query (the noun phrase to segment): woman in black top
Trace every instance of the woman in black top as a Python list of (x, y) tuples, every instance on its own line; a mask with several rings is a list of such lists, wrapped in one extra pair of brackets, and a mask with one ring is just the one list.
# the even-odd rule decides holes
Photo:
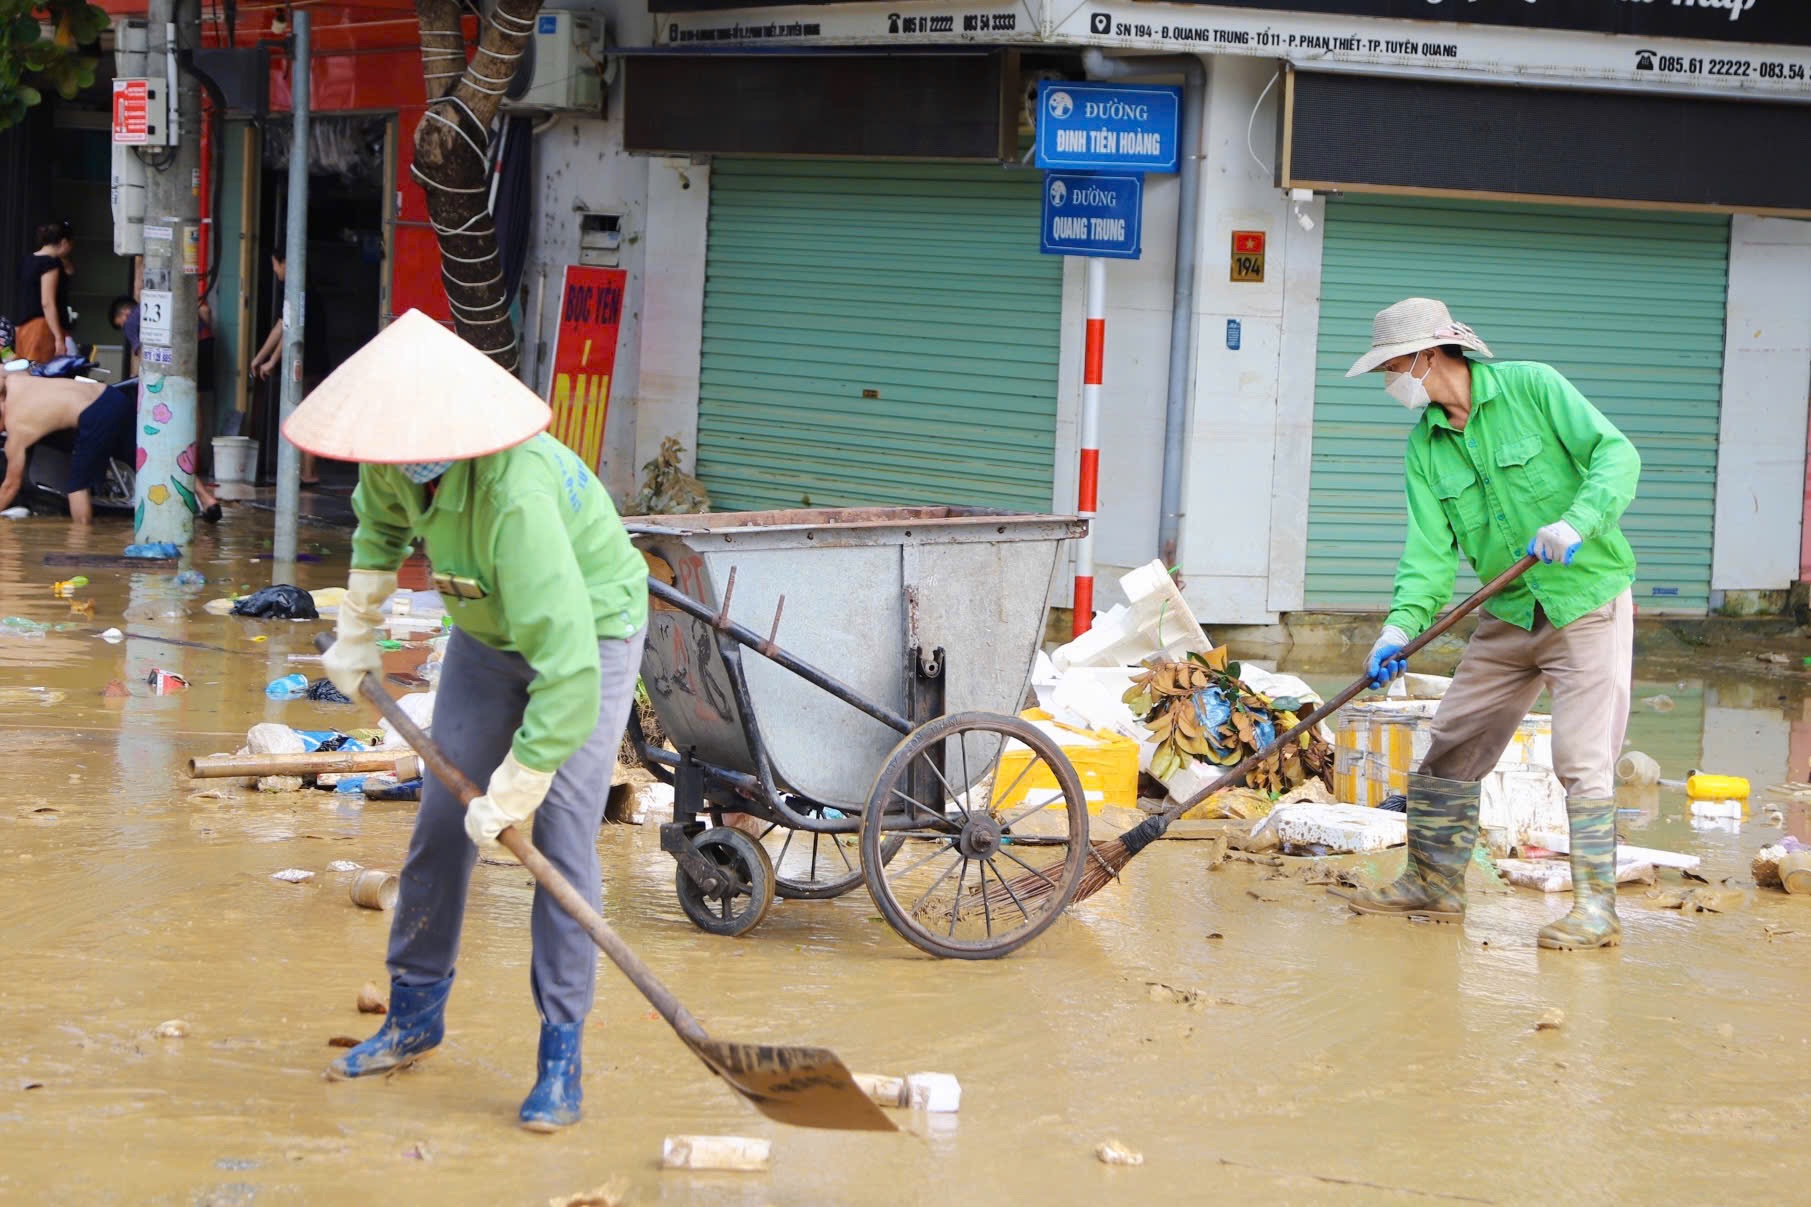
[(54, 222), (37, 228), (38, 250), (24, 259), (20, 269), (18, 309), (13, 316), (16, 328), (15, 351), (28, 360), (41, 363), (66, 352), (69, 340), (68, 280), (73, 274), (73, 230), (67, 222)]

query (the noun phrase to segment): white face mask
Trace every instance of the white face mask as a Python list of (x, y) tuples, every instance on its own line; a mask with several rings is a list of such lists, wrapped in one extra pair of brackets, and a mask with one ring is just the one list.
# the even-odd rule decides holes
[(1405, 407), (1413, 411), (1421, 411), (1432, 402), (1425, 383), (1433, 368), (1431, 358), (1428, 370), (1419, 377), (1414, 376), (1414, 368), (1420, 359), (1418, 352), (1408, 372), (1385, 372), (1385, 391)]

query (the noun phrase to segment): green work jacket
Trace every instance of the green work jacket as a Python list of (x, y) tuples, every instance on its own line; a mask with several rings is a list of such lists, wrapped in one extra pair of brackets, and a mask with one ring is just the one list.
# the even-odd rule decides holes
[(1561, 627), (1614, 599), (1634, 582), (1636, 559), (1617, 522), (1636, 494), (1641, 462), (1632, 444), (1563, 376), (1550, 366), (1529, 361), (1471, 365), (1472, 409), (1463, 432), (1454, 429), (1442, 408), (1430, 405), (1409, 438), (1405, 459), (1408, 528), (1387, 622), (1412, 635), (1422, 632), (1453, 595), (1458, 553), (1463, 552), (1480, 579), (1487, 582), (1521, 558), (1538, 529), (1564, 519), (1583, 540), (1571, 566), (1538, 564), (1484, 606), (1492, 615), (1524, 629), (1532, 629), (1537, 604), (1552, 624)]
[(408, 555), (412, 540), (421, 539), (435, 574), (474, 580), (482, 598), (468, 599), (441, 592), (454, 625), (495, 649), (520, 653), (537, 672), (512, 750), (524, 766), (553, 772), (588, 739), (598, 723), (601, 692), (598, 639), (631, 637), (647, 619), (646, 562), (632, 544), (606, 491), (575, 454), (545, 432), (502, 452), (453, 464), (440, 479), (432, 500), (395, 465), (363, 464), (353, 502), (359, 524), (353, 538), (352, 569), (396, 570)]

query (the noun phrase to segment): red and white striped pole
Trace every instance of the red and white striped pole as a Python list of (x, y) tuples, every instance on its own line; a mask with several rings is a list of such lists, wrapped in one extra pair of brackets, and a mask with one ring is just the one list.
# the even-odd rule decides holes
[(1099, 439), (1099, 408), (1103, 371), (1105, 323), (1105, 260), (1090, 256), (1086, 261), (1086, 325), (1084, 374), (1082, 386), (1077, 514), (1088, 523), (1088, 531), (1077, 543), (1072, 615), (1072, 636), (1079, 636), (1091, 629), (1094, 597), (1093, 523), (1098, 503)]

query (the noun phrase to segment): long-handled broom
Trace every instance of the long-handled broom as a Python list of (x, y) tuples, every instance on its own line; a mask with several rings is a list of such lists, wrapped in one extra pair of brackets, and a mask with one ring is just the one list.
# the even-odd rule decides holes
[[(1368, 677), (1361, 676), (1338, 694), (1260, 750), (1240, 762), (1191, 797), (1147, 819), (1113, 840), (1092, 843), (1091, 857), (1072, 902), (1082, 901), (1105, 888), (1136, 855), (1158, 838), (1185, 812), (1217, 792), (1238, 785), (1258, 764), (1346, 705), (1369, 687)], [(1406, 659), (1451, 629), (1457, 622), (1510, 585), (1538, 561), (1531, 555), (1523, 557), (1403, 647), (1398, 657)], [(1016, 900), (1027, 904), (1056, 890), (1062, 879), (1062, 863), (1027, 873), (988, 892), (999, 894), (1000, 900)]]

